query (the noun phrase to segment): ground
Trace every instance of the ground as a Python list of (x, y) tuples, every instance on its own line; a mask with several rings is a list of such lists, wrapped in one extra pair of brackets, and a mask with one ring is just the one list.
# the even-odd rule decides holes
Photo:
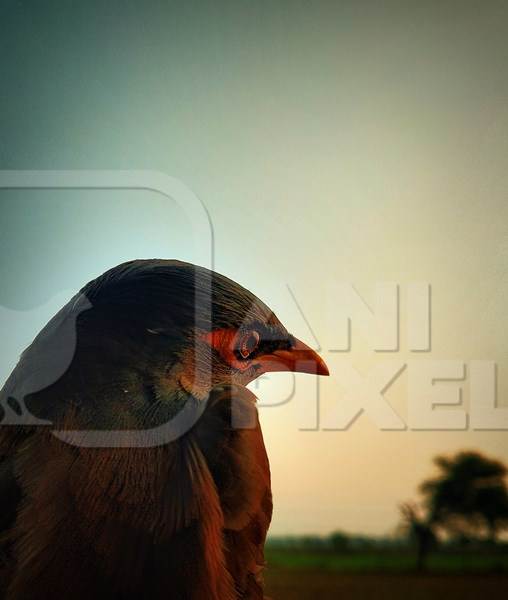
[(478, 600), (502, 598), (508, 598), (508, 574), (461, 575), (441, 575), (431, 574), (427, 575), (405, 574), (390, 575), (380, 574), (351, 574), (322, 570), (299, 570), (280, 567), (268, 568), (265, 574), (267, 593), (274, 600), (384, 600)]

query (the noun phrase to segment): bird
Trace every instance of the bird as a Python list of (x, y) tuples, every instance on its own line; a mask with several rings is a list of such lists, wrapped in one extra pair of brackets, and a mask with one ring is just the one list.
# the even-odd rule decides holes
[(264, 546), (272, 514), (270, 469), (253, 392), (246, 386), (266, 371), (296, 371), (328, 376), (327, 366), (318, 353), (289, 333), (271, 310), (250, 291), (220, 273), (187, 262), (165, 259), (136, 259), (115, 266), (85, 285), (46, 325), (27, 348), (0, 392), (0, 519), (0, 595), (7, 600), (114, 599), (251, 600), (264, 599)]

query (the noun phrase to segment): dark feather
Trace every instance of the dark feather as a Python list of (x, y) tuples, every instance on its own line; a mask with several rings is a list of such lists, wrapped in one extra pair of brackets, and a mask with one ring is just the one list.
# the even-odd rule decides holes
[[(4, 557), (8, 562), (13, 547), (17, 562), (6, 598), (31, 599), (103, 596), (114, 598), (166, 598), (169, 590), (173, 599), (232, 600), (236, 598), (262, 598), (261, 571), (264, 565), (263, 547), (271, 515), (270, 473), (252, 394), (243, 388), (223, 388), (211, 394), (206, 410), (198, 423), (183, 439), (168, 447), (151, 448), (91, 449), (73, 448), (52, 437), (49, 431), (38, 429), (15, 448), (5, 439), (7, 451), (0, 466), (4, 532)], [(231, 408), (236, 403), (241, 411), (253, 413), (254, 429), (231, 428)], [(18, 512), (16, 526), (12, 528), (16, 505)]]

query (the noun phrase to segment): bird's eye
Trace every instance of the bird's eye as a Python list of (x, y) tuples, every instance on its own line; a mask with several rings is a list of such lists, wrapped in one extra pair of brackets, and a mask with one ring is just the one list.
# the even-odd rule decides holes
[(256, 349), (259, 343), (260, 339), (259, 332), (253, 330), (246, 333), (241, 337), (238, 349), (240, 354), (242, 358), (247, 359)]

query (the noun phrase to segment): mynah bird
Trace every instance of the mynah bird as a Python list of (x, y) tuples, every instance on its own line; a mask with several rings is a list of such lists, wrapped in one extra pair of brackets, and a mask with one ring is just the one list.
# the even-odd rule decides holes
[(272, 513), (270, 472), (253, 393), (245, 386), (265, 372), (286, 370), (328, 375), (326, 365), (316, 352), (290, 334), (267, 306), (246, 289), (222, 275), (192, 264), (169, 260), (132, 260), (109, 270), (88, 284), (49, 322), (23, 354), (0, 394), (3, 422), (0, 431), (0, 595), (8, 600), (160, 599), (183, 600), (263, 599), (264, 544)]

